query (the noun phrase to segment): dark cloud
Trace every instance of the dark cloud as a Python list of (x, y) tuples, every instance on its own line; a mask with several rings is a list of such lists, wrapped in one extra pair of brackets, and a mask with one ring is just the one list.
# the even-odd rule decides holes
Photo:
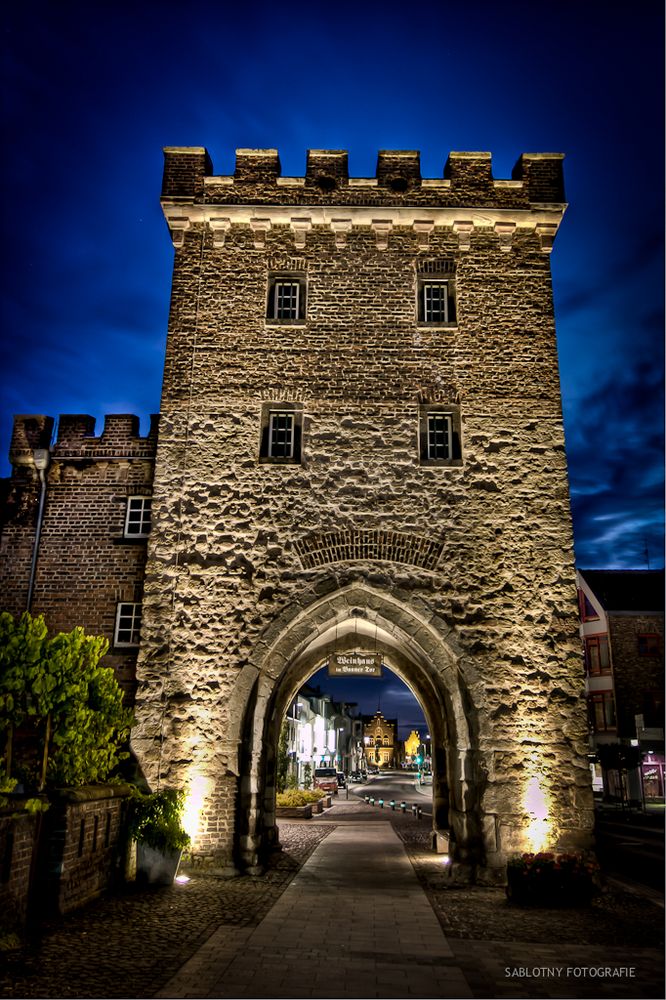
[(646, 568), (646, 546), (652, 567), (663, 565), (664, 432), (663, 418), (664, 374), (662, 365), (640, 361), (613, 372), (613, 378), (604, 378), (570, 408), (567, 423), (567, 452), (569, 464), (577, 562), (589, 568)]

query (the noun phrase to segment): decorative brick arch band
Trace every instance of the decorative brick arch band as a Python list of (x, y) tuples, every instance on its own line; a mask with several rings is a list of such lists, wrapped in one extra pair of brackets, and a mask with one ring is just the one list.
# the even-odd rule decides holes
[(304, 569), (311, 569), (336, 562), (378, 560), (406, 564), (429, 570), (436, 570), (444, 548), (444, 541), (416, 534), (386, 530), (378, 530), (358, 528), (329, 532), (314, 532), (295, 543), (295, 549)]

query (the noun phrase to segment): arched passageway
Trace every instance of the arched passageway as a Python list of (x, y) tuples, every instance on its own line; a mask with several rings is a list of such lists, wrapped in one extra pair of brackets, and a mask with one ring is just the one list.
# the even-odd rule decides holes
[(240, 863), (251, 870), (260, 863), (264, 852), (276, 842), (275, 787), (276, 750), (279, 728), (287, 707), (305, 681), (317, 670), (330, 652), (372, 648), (381, 654), (383, 662), (409, 686), (422, 706), (431, 736), (433, 752), (433, 831), (450, 831), (453, 868), (476, 868), (486, 862), (480, 811), (482, 776), (479, 766), (473, 710), (453, 650), (423, 616), (395, 598), (359, 583), (334, 592), (271, 628), (271, 638), (255, 654), (253, 665), (254, 683), (242, 714), (243, 722), (239, 807), (237, 811), (237, 846)]

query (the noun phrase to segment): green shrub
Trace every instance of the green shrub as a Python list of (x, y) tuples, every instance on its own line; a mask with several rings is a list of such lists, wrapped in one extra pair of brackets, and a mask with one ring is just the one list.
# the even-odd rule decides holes
[(278, 792), (276, 796), (276, 805), (279, 807), (298, 807), (306, 805), (312, 801), (307, 791), (296, 789), (289, 789), (283, 792)]
[(133, 839), (159, 851), (179, 850), (189, 846), (190, 837), (182, 826), (182, 816), (185, 799), (184, 792), (174, 789), (165, 789), (158, 792), (146, 795), (137, 790), (133, 791), (129, 806), (128, 829)]

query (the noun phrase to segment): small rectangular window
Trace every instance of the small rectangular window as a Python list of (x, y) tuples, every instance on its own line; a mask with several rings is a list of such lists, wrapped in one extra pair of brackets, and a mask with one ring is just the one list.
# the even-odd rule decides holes
[(420, 445), (420, 464), (445, 465), (462, 465), (460, 407), (456, 405), (446, 406), (436, 406), (422, 405), (420, 409), (419, 429)]
[(127, 507), (124, 533), (126, 537), (147, 537), (150, 532), (151, 524), (152, 502), (152, 498), (145, 496), (130, 496), (127, 501)]
[(456, 318), (455, 301), (452, 280), (436, 280), (423, 278), (419, 280), (418, 295), (418, 319), (420, 323), (440, 325), (453, 324)]
[(267, 463), (301, 463), (301, 446), (303, 411), (300, 404), (282, 403), (266, 403), (262, 407), (261, 424), (260, 461)]
[(452, 434), (451, 419), (450, 414), (428, 414), (428, 431), (427, 456), (429, 460), (448, 459), (452, 458), (451, 445)]
[(424, 311), (424, 321), (437, 323), (448, 322), (448, 283), (444, 282), (429, 283), (423, 283)]
[(595, 676), (603, 674), (607, 674), (611, 672), (608, 640), (607, 636), (594, 636), (585, 638), (585, 656), (587, 672), (590, 676)]
[(661, 636), (658, 634), (639, 634), (637, 638), (638, 646), (638, 652), (640, 656), (659, 656), (661, 652)]
[(138, 646), (140, 638), (142, 607), (140, 603), (118, 603), (117, 608), (114, 642), (115, 646)]
[(612, 691), (604, 691), (592, 694), (588, 699), (588, 704), (590, 715), (590, 722), (595, 732), (602, 732), (616, 729), (616, 719), (614, 697)]
[(299, 276), (290, 275), (286, 276), (274, 276), (269, 279), (267, 317), (268, 321), (285, 322), (298, 322), (305, 319), (305, 279)]
[(294, 417), (292, 412), (273, 411), (270, 415), (269, 442), (269, 457), (276, 458), (289, 458), (293, 457), (294, 433)]

